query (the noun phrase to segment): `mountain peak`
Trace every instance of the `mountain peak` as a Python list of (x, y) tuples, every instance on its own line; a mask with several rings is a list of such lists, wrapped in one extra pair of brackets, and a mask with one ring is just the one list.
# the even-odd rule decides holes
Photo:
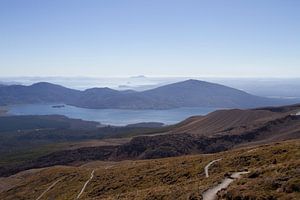
[[(166, 109), (184, 107), (210, 107), (243, 108), (268, 106), (286, 104), (286, 101), (280, 101), (254, 96), (242, 91), (222, 85), (193, 79), (183, 81), (163, 86), (150, 90), (140, 92), (128, 91), (120, 91), (107, 88), (94, 88), (81, 91), (70, 89), (57, 85), (45, 82), (41, 82), (28, 86), (1, 87), (1, 91), (4, 91), (0, 99), (0, 105), (23, 103), (57, 102), (74, 105), (79, 107), (92, 108), (111, 108), (134, 109)], [(8, 94), (10, 96), (4, 96)]]
[(144, 75), (136, 75), (138, 76), (133, 76), (129, 78), (138, 79), (143, 79), (148, 78)]
[(99, 94), (97, 95), (104, 94), (115, 94), (119, 93), (119, 91), (106, 87), (100, 88), (94, 87), (96, 88), (92, 88), (85, 90), (84, 91), (85, 94), (97, 94), (95, 95)]
[(189, 79), (184, 81), (174, 83), (169, 85), (162, 86), (161, 88), (169, 87), (173, 87), (188, 88), (193, 89), (193, 87), (210, 86), (216, 86), (217, 84), (207, 82), (199, 80), (193, 79)]
[(37, 87), (50, 86), (58, 86), (62, 87), (62, 86), (54, 84), (47, 82), (38, 82), (31, 85), (33, 87)]
[(207, 82), (195, 79), (190, 79), (180, 82), (178, 82), (178, 84), (183, 83), (197, 84), (202, 83), (207, 83)]

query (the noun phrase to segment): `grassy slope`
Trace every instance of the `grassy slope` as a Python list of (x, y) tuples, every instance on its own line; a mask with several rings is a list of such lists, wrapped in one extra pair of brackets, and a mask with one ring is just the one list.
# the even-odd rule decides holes
[[(48, 187), (55, 181), (61, 178), (63, 179), (58, 184), (46, 194), (44, 199), (74, 199), (80, 191), (83, 184), (89, 177), (92, 170), (95, 169), (95, 176), (88, 186), (83, 194), (82, 199), (193, 199), (201, 199), (202, 192), (216, 184), (223, 179), (225, 174), (243, 170), (250, 170), (250, 174), (235, 182), (230, 186), (227, 193), (221, 194), (225, 199), (230, 197), (233, 199), (240, 197), (251, 199), (299, 199), (300, 161), (300, 140), (295, 140), (286, 142), (244, 149), (240, 149), (209, 155), (199, 155), (150, 160), (132, 161), (125, 161), (117, 163), (99, 162), (88, 163), (80, 167), (68, 167), (60, 166), (47, 168), (37, 171), (23, 173), (12, 177), (0, 179), (0, 199), (8, 200), (13, 199), (35, 199)], [(210, 169), (210, 178), (205, 178), (203, 169), (206, 164), (217, 158), (223, 158), (223, 160), (213, 165)], [(7, 189), (1, 192), (1, 185)]]

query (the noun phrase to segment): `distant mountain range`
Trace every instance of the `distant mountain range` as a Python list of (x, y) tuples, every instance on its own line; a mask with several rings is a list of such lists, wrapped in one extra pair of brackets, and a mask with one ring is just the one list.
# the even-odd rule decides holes
[(37, 83), (30, 86), (16, 85), (4, 86), (3, 84), (0, 88), (0, 105), (20, 104), (41, 103), (62, 103), (79, 107), (88, 108), (105, 108), (128, 109), (167, 109), (183, 107), (208, 107), (231, 108), (248, 108), (264, 106), (271, 106), (295, 103), (295, 100), (289, 100), (266, 98), (252, 95), (243, 91), (217, 84), (195, 80), (189, 80), (172, 84), (145, 91), (139, 92), (131, 90), (121, 91), (115, 90), (108, 88), (93, 88), (82, 91), (67, 88), (62, 86), (44, 82)]

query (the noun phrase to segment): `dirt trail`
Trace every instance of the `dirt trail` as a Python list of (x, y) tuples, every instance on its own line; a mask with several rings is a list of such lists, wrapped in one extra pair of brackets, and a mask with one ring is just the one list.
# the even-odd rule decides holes
[(60, 179), (56, 181), (45, 190), (36, 200), (39, 200), (51, 189), (59, 182), (62, 180)]
[(77, 198), (78, 200), (84, 191), (89, 182), (93, 179), (94, 175), (94, 171), (95, 171), (94, 169), (91, 173), (91, 175), (89, 179), (89, 180), (86, 181), (82, 189), (78, 195)]
[(209, 175), (208, 170), (210, 166), (216, 162), (223, 160), (221, 159), (217, 159), (210, 162), (210, 163), (205, 166), (205, 174), (208, 179)]
[(230, 177), (224, 179), (221, 183), (214, 187), (213, 187), (205, 192), (204, 192), (202, 196), (203, 196), (203, 200), (213, 200), (217, 199), (217, 193), (223, 189), (225, 189), (236, 179), (242, 178), (241, 177), (241, 175), (249, 173), (250, 172), (244, 171), (246, 172), (237, 172), (233, 173)]

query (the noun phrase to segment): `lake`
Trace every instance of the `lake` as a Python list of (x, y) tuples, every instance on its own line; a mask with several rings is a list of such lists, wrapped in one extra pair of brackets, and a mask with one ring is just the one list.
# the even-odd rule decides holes
[(113, 109), (90, 109), (82, 108), (66, 105), (63, 107), (58, 108), (54, 108), (55, 104), (27, 104), (25, 105), (18, 105), (8, 106), (8, 114), (13, 115), (50, 115), (55, 114), (64, 115), (70, 118), (81, 119), (91, 121), (96, 121), (102, 124), (120, 126), (144, 122), (160, 122), (166, 124), (174, 124), (183, 120), (191, 116), (200, 115), (204, 115), (213, 111), (217, 110), (217, 108), (205, 108), (201, 107), (193, 108), (180, 108), (165, 110), (135, 110)]

